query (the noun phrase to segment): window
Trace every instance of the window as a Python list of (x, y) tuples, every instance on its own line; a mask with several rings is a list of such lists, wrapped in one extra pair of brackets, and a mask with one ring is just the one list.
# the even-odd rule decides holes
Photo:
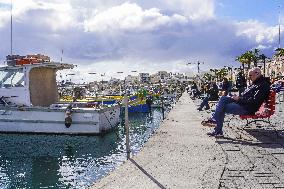
[(23, 87), (24, 85), (24, 76), (23, 69), (10, 69), (8, 70), (0, 70), (0, 86), (1, 88), (18, 87)]

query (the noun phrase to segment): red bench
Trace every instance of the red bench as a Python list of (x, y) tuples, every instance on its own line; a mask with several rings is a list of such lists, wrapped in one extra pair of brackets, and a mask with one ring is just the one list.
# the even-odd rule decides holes
[(276, 92), (271, 90), (269, 95), (268, 99), (264, 102), (263, 103), (257, 112), (253, 115), (239, 115), (240, 119), (245, 120), (246, 120), (246, 125), (245, 127), (249, 125), (249, 124), (254, 122), (255, 124), (258, 120), (259, 121), (265, 122), (270, 124), (268, 125), (271, 125), (270, 118), (275, 112), (276, 96)]

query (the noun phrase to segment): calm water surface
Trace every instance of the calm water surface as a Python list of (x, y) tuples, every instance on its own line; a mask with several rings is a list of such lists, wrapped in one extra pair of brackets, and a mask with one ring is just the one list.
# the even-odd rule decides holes
[[(126, 160), (124, 131), (121, 126), (118, 131), (114, 131), (103, 136), (72, 136), (50, 135), (32, 135), (0, 134), (0, 189), (28, 189), (51, 188), (58, 188), (62, 189), (67, 188), (86, 188), (94, 183), (98, 179), (102, 177)], [(133, 154), (137, 153), (153, 132), (160, 124), (162, 116), (159, 110), (154, 110), (153, 115), (136, 113), (137, 114), (130, 114), (131, 149)]]

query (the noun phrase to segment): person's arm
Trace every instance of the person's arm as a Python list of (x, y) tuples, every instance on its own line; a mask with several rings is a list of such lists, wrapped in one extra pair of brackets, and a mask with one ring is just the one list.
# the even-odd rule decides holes
[(237, 103), (244, 104), (256, 104), (260, 102), (262, 102), (268, 97), (270, 90), (270, 86), (268, 85), (263, 85), (261, 86), (257, 89), (256, 90), (253, 95), (249, 96), (239, 97), (237, 101), (239, 102)]

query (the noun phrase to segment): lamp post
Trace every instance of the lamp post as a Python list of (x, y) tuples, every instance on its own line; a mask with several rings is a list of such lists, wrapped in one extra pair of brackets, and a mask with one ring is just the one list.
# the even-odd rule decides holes
[[(127, 159), (130, 159), (130, 152), (131, 154), (130, 145), (130, 139), (129, 124), (128, 107), (128, 96), (126, 91), (126, 87), (124, 85), (125, 90), (124, 95), (125, 113), (125, 126), (124, 124), (126, 139), (126, 147)], [(122, 74), (125, 72), (120, 72), (122, 71), (116, 73), (120, 74)], [(120, 95), (122, 95), (121, 92), (121, 83), (120, 86)]]
[(126, 91), (124, 95), (125, 109), (125, 127), (126, 143), (126, 147), (127, 159), (130, 159), (130, 143), (129, 124), (128, 109), (128, 97)]
[(193, 63), (191, 62), (187, 63), (187, 65), (192, 64), (197, 64), (198, 72), (199, 75), (200, 73), (200, 64), (204, 64), (204, 62), (203, 62), (198, 61)]
[(163, 121), (165, 119), (164, 110), (164, 105), (163, 92), (161, 80), (159, 80), (160, 94), (161, 105), (162, 115)]

